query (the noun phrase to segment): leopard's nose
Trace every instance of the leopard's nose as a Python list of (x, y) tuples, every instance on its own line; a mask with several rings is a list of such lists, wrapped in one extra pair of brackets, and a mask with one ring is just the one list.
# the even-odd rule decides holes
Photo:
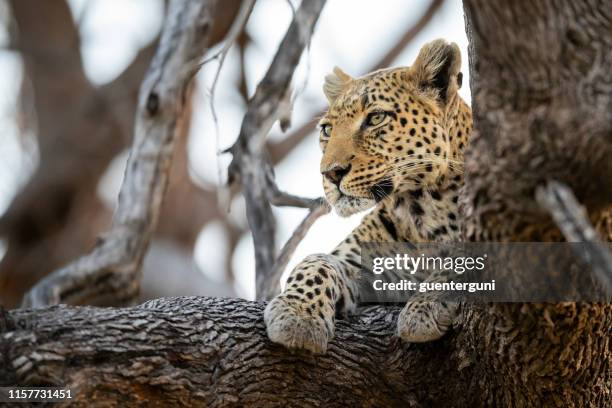
[(328, 180), (334, 184), (339, 187), (340, 184), (344, 176), (349, 173), (351, 168), (350, 164), (344, 167), (340, 166), (336, 166), (330, 169), (323, 172), (322, 173)]

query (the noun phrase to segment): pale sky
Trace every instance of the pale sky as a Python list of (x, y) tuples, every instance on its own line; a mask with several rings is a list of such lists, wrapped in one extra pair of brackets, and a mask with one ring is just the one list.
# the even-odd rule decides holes
[[(304, 54), (294, 77), (294, 89), (304, 89), (296, 101), (292, 119), (295, 128), (326, 104), (321, 89), (324, 77), (336, 64), (355, 77), (365, 74), (364, 70), (391, 48), (396, 39), (418, 19), (429, 4), (429, 0), (328, 0), (319, 22), (309, 50)], [(139, 48), (149, 42), (157, 33), (163, 18), (162, 0), (69, 0), (75, 17), (80, 22), (83, 38), (82, 51), (86, 73), (93, 84), (100, 85), (111, 81), (129, 64)], [(219, 119), (219, 140), (215, 135), (208, 98), (211, 80), (217, 67), (216, 62), (205, 65), (198, 77), (198, 88), (190, 138), (190, 165), (199, 181), (217, 185), (220, 173), (224, 174), (230, 157), (218, 157), (216, 151), (230, 145), (237, 136), (245, 108), (233, 85), (238, 76), (237, 52), (232, 49), (222, 70), (216, 94), (215, 104)], [(20, 84), (20, 60), (14, 52), (0, 49), (0, 213), (5, 209), (16, 190), (33, 168), (32, 160), (23, 155), (15, 118), (15, 100)], [(286, 0), (259, 0), (246, 27), (254, 42), (247, 50), (247, 83), (250, 94), (265, 72), (291, 20), (292, 12)], [(462, 51), (464, 80), (461, 95), (470, 103), (466, 37), (461, 0), (447, 0), (430, 23), (392, 65), (410, 65), (425, 42), (438, 38), (456, 42)], [(291, 193), (311, 197), (323, 196), (319, 171), (320, 152), (314, 132), (276, 168), (277, 182), (281, 188)], [(349, 233), (363, 215), (343, 219), (332, 213), (319, 219), (299, 247), (290, 263), (289, 269), (310, 253), (328, 252)], [(219, 255), (227, 244), (220, 225), (212, 223), (203, 230), (196, 245), (195, 258), (198, 265), (214, 279), (222, 279), (222, 260)], [(236, 289), (239, 295), (248, 299), (254, 298), (254, 261), (251, 237), (247, 235), (241, 241), (233, 260), (236, 272)], [(277, 242), (282, 245), (307, 212), (299, 209), (276, 209), (278, 227)], [(125, 159), (125, 154), (114, 165), (102, 184), (102, 193), (111, 206), (116, 197)], [(236, 222), (245, 223), (244, 202), (235, 202), (230, 216)], [(276, 125), (270, 137), (277, 138), (281, 133)], [(0, 30), (0, 44), (6, 43), (6, 33)], [(0, 242), (0, 258), (3, 250)]]

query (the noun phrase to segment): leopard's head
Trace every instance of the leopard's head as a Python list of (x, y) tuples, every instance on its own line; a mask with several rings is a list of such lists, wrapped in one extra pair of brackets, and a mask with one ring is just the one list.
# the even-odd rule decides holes
[(423, 46), (413, 66), (379, 70), (359, 78), (353, 78), (338, 68), (326, 77), (323, 89), (329, 103), (329, 109), (320, 121), (320, 146), (323, 152), (320, 169), (323, 176), (323, 186), (327, 198), (340, 216), (347, 216), (369, 208), (392, 195), (436, 183), (445, 175), (453, 164), (451, 151), (453, 147), (448, 134), (448, 106), (458, 97), (457, 92), (461, 84), (461, 60), (459, 48), (442, 40), (437, 40)]

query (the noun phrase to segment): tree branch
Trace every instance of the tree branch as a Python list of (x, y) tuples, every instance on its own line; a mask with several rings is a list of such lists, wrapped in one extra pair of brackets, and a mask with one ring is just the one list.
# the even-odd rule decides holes
[(271, 299), (280, 292), (280, 280), (282, 275), (298, 245), (302, 241), (313, 224), (322, 216), (329, 213), (331, 208), (327, 201), (323, 197), (313, 201), (310, 207), (309, 213), (307, 215), (298, 226), (282, 248), (276, 260), (272, 270), (267, 279), (265, 287), (262, 288), (263, 292), (260, 294), (259, 298), (267, 300)]
[(232, 25), (229, 30), (221, 50), (211, 57), (206, 59), (201, 65), (202, 66), (215, 59), (219, 60), (218, 66), (213, 79), (210, 89), (210, 96), (209, 94), (211, 114), (215, 125), (215, 135), (217, 142), (217, 149), (218, 151), (219, 137), (218, 117), (215, 105), (215, 98), (216, 90), (220, 74), (226, 58), (229, 51), (244, 30), (252, 11), (256, 0), (244, 0), (241, 5), (237, 15)]
[(578, 247), (572, 246), (578, 256), (582, 257), (584, 261), (591, 265), (599, 282), (603, 285), (609, 295), (612, 295), (612, 257), (607, 246), (602, 243), (597, 232), (592, 226), (583, 209), (568, 186), (560, 182), (550, 181), (544, 186), (540, 186), (536, 191), (536, 198), (539, 204), (548, 211), (568, 242), (580, 242), (586, 245)]
[(252, 233), (255, 249), (257, 293), (263, 293), (263, 289), (268, 286), (268, 278), (274, 266), (275, 258), (275, 221), (267, 192), (274, 179), (271, 166), (263, 151), (266, 135), (281, 113), (282, 101), (286, 98), (294, 71), (306, 46), (309, 42), (319, 15), (325, 3), (325, 0), (314, 0), (302, 2), (266, 74), (259, 84), (253, 96), (249, 102), (237, 141), (229, 150), (234, 155), (228, 171), (229, 184), (240, 180), (247, 207), (247, 215)]
[(8, 240), (8, 250), (0, 265), (0, 299), (8, 305), (17, 305), (25, 290), (51, 271), (90, 248), (97, 229), (108, 222), (109, 217), (96, 195), (96, 185), (100, 176), (127, 141), (109, 107), (97, 91), (89, 82), (84, 72), (80, 52), (80, 38), (68, 4), (62, 0), (43, 2), (32, 0), (13, 0), (10, 7), (18, 27), (17, 46), (23, 58), (25, 81), (32, 87), (22, 87), (35, 95), (24, 116), (28, 128), (36, 132), (40, 162), (36, 171), (23, 189), (14, 199), (6, 212), (0, 218), (0, 234)]
[(212, 21), (214, 1), (188, 1), (175, 0), (170, 3), (168, 15), (157, 51), (141, 88), (133, 145), (119, 197), (119, 201), (112, 228), (92, 252), (50, 275), (37, 284), (26, 296), (23, 304), (35, 307), (63, 302), (78, 303), (119, 303), (132, 301), (138, 292), (140, 267), (158, 218), (167, 183), (175, 139), (180, 130), (183, 108), (190, 93), (190, 84), (207, 47)]
[[(187, 297), (154, 300), (135, 308), (126, 309), (58, 306), (39, 310), (16, 310), (8, 312), (0, 326), (9, 329), (0, 335), (0, 386), (44, 384), (71, 388), (74, 398), (72, 405), (86, 405), (95, 398), (97, 405), (120, 403), (124, 405), (155, 403), (166, 406), (195, 405), (211, 407), (228, 406), (413, 406), (419, 398), (445, 397), (453, 388), (451, 372), (456, 363), (450, 358), (451, 338), (438, 343), (436, 348), (429, 345), (415, 347), (400, 343), (393, 335), (395, 318), (400, 309), (370, 308), (352, 322), (339, 321), (336, 335), (324, 357), (299, 352), (291, 353), (267, 340), (262, 318), (263, 304), (243, 300)], [(430, 376), (435, 371), (436, 379)]]
[[(19, 309), (0, 313), (0, 386), (33, 386), (42, 384), (70, 388), (74, 395), (71, 406), (89, 406), (94, 399), (97, 405), (244, 407), (337, 407), (504, 406), (508, 405), (529, 406), (540, 397), (550, 406), (608, 406), (611, 385), (600, 376), (606, 372), (610, 354), (606, 334), (600, 331), (610, 323), (612, 307), (587, 304), (525, 305), (519, 310), (505, 306), (463, 308), (454, 331), (438, 341), (424, 344), (406, 344), (394, 336), (399, 307), (367, 307), (349, 320), (339, 319), (335, 335), (325, 355), (312, 355), (306, 352), (291, 352), (268, 341), (262, 317), (264, 304), (235, 299), (180, 297), (153, 300), (135, 308), (103, 308), (58, 306), (35, 310)], [(508, 375), (517, 367), (528, 367), (527, 377)], [(573, 387), (584, 391), (561, 396), (555, 390)], [(545, 386), (538, 386), (531, 376), (547, 378)], [(545, 326), (534, 326), (542, 321), (548, 322)]]
[[(66, 1), (58, 0), (41, 3), (34, 0), (12, 1), (11, 6), (19, 31), (15, 44), (23, 57), (27, 81), (36, 97), (26, 106), (27, 112), (33, 111), (32, 117), (25, 115), (25, 121), (37, 134), (41, 164), (24, 189), (16, 196), (9, 209), (0, 219), (0, 234), (8, 240), (8, 250), (0, 264), (0, 301), (10, 308), (20, 304), (25, 292), (43, 277), (91, 249), (99, 232), (110, 226), (111, 214), (97, 196), (96, 186), (111, 162), (121, 150), (129, 145), (134, 126), (139, 88), (157, 47), (158, 39), (142, 49), (121, 75), (108, 85), (97, 88), (87, 82), (80, 59), (79, 36)], [(169, 201), (165, 203), (156, 235), (175, 240), (190, 250), (204, 223), (222, 216), (217, 209), (216, 192), (201, 188), (182, 175), (186, 163), (175, 158)], [(223, 39), (238, 12), (241, 0), (226, 0), (216, 6), (213, 26), (209, 42), (213, 44)], [(185, 148), (177, 145), (176, 150)]]

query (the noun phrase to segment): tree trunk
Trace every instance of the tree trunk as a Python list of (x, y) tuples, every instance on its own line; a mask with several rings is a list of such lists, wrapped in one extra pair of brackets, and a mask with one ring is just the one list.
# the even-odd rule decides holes
[(479, 0), (465, 0), (467, 30), (470, 41), (470, 71), (475, 129), (466, 159), (466, 181), (470, 213), (468, 239), (480, 240), (547, 241), (551, 232), (552, 220), (535, 201), (535, 188), (547, 181), (556, 180), (569, 185), (594, 219), (612, 204), (612, 72), (612, 3), (605, 1), (565, 2), (562, 7), (554, 1), (512, 1), (501, 5)]
[[(605, 239), (612, 237), (609, 207), (611, 203), (612, 149), (612, 87), (612, 3), (603, 1), (567, 2), (543, 1), (515, 1), (502, 4), (478, 0), (464, 0), (467, 30), (470, 42), (470, 71), (475, 131), (466, 158), (466, 188), (464, 202), (467, 209), (466, 239), (478, 241), (544, 241), (561, 239), (561, 235), (547, 211), (536, 203), (535, 190), (549, 181), (560, 181), (572, 188)], [(610, 406), (612, 402), (612, 356), (609, 344), (612, 333), (612, 306), (608, 304), (566, 304), (555, 305), (519, 304), (510, 305), (496, 304), (486, 310), (472, 309), (461, 332), (471, 331), (473, 339), (462, 352), (477, 357), (483, 398), (507, 406)]]

